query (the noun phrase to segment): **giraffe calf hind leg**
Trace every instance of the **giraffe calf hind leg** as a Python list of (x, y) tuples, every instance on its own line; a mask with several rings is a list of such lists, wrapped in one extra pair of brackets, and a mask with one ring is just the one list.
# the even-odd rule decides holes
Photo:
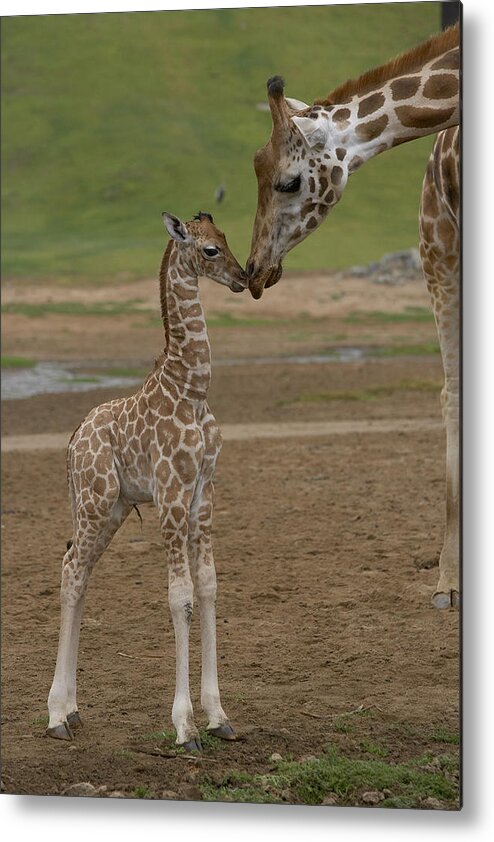
[(69, 726), (72, 731), (82, 728), (83, 722), (78, 710), (76, 710), (68, 714), (67, 718), (67, 722)]
[(46, 735), (53, 738), (68, 741), (73, 741), (74, 737), (71, 729), (67, 721), (63, 723), (50, 728), (50, 727), (46, 729)]
[(232, 726), (228, 723), (224, 724), (214, 728), (208, 728), (207, 732), (213, 736), (228, 741), (236, 741), (238, 737)]
[(64, 722), (53, 727), (47, 727), (46, 732), (47, 736), (67, 741), (74, 741), (74, 731), (80, 729), (83, 725), (79, 712), (76, 710), (69, 714)]
[(183, 743), (179, 744), (179, 746), (188, 752), (202, 752), (202, 745), (198, 735)]

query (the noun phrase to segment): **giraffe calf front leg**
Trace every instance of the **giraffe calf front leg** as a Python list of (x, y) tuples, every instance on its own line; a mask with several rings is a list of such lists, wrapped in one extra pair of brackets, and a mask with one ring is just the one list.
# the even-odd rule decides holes
[(195, 725), (189, 686), (189, 633), (193, 610), (193, 588), (188, 569), (184, 570), (185, 565), (179, 565), (171, 563), (169, 573), (169, 603), (175, 632), (176, 650), (176, 681), (175, 694), (172, 711), (172, 720), (177, 734), (176, 743), (189, 751), (202, 751), (198, 730)]

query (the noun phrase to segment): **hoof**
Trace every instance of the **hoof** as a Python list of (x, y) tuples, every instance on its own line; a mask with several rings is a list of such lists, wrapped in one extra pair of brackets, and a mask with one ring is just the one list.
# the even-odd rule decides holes
[(47, 728), (46, 733), (49, 736), (53, 738), (68, 741), (73, 741), (73, 735), (71, 730), (67, 722), (63, 723), (51, 728)]
[(67, 715), (67, 722), (69, 727), (72, 731), (80, 728), (83, 726), (83, 722), (78, 711), (77, 710)]
[(199, 736), (197, 736), (192, 739), (184, 743), (178, 745), (187, 752), (202, 752), (202, 747), (201, 742)]
[(458, 608), (460, 599), (459, 592), (455, 590), (452, 590), (448, 592), (436, 592), (432, 598), (432, 602), (435, 608), (440, 609)]
[(235, 741), (238, 739), (236, 734), (234, 730), (230, 724), (226, 723), (222, 725), (215, 728), (206, 729), (208, 733), (218, 738), (229, 741)]

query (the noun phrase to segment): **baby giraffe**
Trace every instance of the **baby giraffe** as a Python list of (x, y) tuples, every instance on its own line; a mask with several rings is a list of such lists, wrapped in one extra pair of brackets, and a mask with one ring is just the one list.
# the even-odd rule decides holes
[(61, 627), (55, 673), (48, 700), (49, 714), (48, 736), (72, 741), (74, 729), (82, 724), (76, 701), (76, 668), (80, 628), (85, 594), (91, 570), (133, 507), (142, 502), (155, 502), (168, 563), (169, 599), (176, 641), (176, 684), (172, 716), (177, 735), (176, 742), (189, 750), (201, 750), (189, 690), (189, 632), (195, 592), (200, 610), (202, 656), (201, 705), (208, 718), (208, 732), (227, 740), (235, 739), (235, 734), (221, 705), (217, 674), (215, 614), (216, 580), (211, 539), (213, 499), (213, 476), (221, 445), (220, 430), (206, 402), (211, 373), (211, 354), (203, 309), (199, 300), (198, 277), (205, 275), (239, 293), (247, 286), (247, 278), (209, 214), (201, 213), (185, 224), (171, 214), (163, 213), (163, 221), (171, 237), (160, 267), (160, 300), (166, 340), (165, 349), (141, 388), (131, 397), (112, 400), (93, 409), (74, 433), (68, 445), (67, 465), (73, 534), (63, 561), (61, 589)]

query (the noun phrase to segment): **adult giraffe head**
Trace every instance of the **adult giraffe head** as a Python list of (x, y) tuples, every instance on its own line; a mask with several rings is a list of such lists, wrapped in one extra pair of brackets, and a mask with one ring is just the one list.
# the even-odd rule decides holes
[(264, 288), (274, 285), (282, 275), (282, 261), (287, 252), (318, 227), (330, 209), (340, 199), (348, 177), (348, 172), (341, 156), (347, 150), (332, 150), (327, 146), (330, 135), (330, 122), (328, 113), (320, 105), (309, 106), (297, 100), (285, 98), (283, 78), (276, 76), (267, 81), (268, 98), (273, 124), (271, 137), (266, 145), (255, 153), (254, 166), (258, 182), (258, 206), (254, 226), (250, 256), (247, 265), (247, 272), (251, 279), (249, 287), (254, 298), (260, 298)]
[(283, 257), (295, 246), (318, 228), (330, 209), (340, 200), (349, 178), (366, 160), (399, 144), (459, 124), (458, 76), (459, 72), (458, 26), (451, 28), (387, 63), (341, 85), (324, 99), (316, 100), (313, 105), (285, 97), (283, 79), (277, 75), (267, 81), (268, 100), (272, 118), (272, 132), (268, 143), (255, 153), (254, 166), (258, 182), (258, 203), (247, 270), (251, 295), (260, 299), (264, 288), (274, 285), (281, 277)]

